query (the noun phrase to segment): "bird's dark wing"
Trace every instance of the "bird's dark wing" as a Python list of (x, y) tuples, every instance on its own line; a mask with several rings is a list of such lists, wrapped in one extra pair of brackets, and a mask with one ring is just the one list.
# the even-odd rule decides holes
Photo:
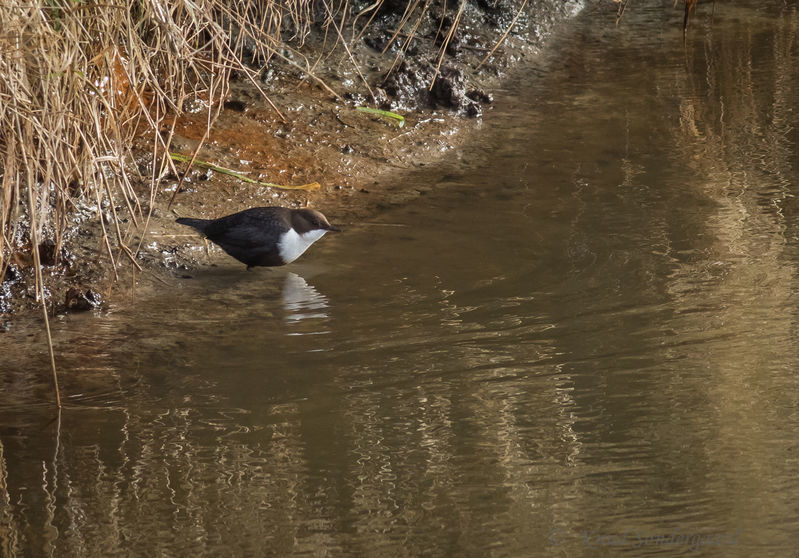
[(215, 242), (224, 241), (233, 245), (252, 248), (265, 245), (273, 245), (279, 240), (280, 234), (287, 231), (290, 227), (290, 221), (288, 215), (284, 213), (283, 208), (253, 208), (215, 220), (207, 225), (204, 231), (208, 238)]
[(207, 225), (203, 231), (210, 240), (217, 244), (233, 257), (249, 265), (254, 262), (277, 250), (277, 243), (281, 234), (287, 231), (290, 227), (290, 212), (284, 208), (253, 208), (215, 220)]

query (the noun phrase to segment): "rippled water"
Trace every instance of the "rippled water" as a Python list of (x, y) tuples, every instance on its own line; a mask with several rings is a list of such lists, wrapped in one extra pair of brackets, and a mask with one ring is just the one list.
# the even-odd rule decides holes
[(54, 420), (50, 407), (46, 347), (37, 328), (17, 328), (0, 336), (3, 400), (0, 404), (0, 555), (498, 555), (667, 555), (790, 556), (799, 530), (799, 379), (797, 375), (797, 208), (799, 89), (796, 3), (719, 4), (711, 28), (703, 4), (683, 50), (679, 11), (633, 4), (618, 29), (588, 12), (561, 30), (541, 62), (500, 97), (477, 142), (439, 168), (412, 173), (396, 187), (425, 189), (421, 199), (319, 242), (295, 266), (247, 272), (233, 260), (131, 295), (100, 314), (63, 316), (53, 324), (68, 407)]

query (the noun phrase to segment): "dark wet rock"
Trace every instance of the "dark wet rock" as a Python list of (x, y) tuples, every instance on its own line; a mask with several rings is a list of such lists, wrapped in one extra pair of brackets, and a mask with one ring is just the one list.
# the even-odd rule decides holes
[(469, 103), (465, 106), (465, 114), (469, 117), (474, 118), (478, 118), (482, 116), (482, 107), (477, 103), (473, 102)]
[(195, 166), (191, 171), (183, 175), (184, 182), (203, 181), (209, 180), (213, 175), (213, 170), (207, 167), (201, 167)]
[[(453, 21), (450, 16), (446, 16), (441, 19), (440, 26), (436, 32), (434, 39), (435, 46), (439, 47), (443, 46), (452, 29)], [(463, 37), (460, 25), (455, 30), (447, 43), (446, 54), (452, 57), (456, 57), (460, 53)]]
[(271, 67), (266, 67), (268, 68), (264, 69), (260, 77), (260, 80), (265, 83), (268, 84), (274, 80), (276, 75), (275, 69)]
[(376, 30), (363, 37), (363, 41), (367, 46), (375, 51), (382, 53), (387, 46), (388, 46), (392, 36), (393, 35), (386, 30)]
[(382, 29), (372, 28), (368, 34), (363, 37), (363, 42), (371, 49), (379, 53), (385, 52), (391, 54), (396, 54), (402, 51), (405, 57), (409, 57), (416, 56), (419, 52), (419, 43), (422, 38), (417, 35), (410, 36), (404, 33), (395, 34), (393, 26), (388, 29)]
[[(384, 19), (391, 19), (390, 16), (402, 14), (406, 10), (408, 5), (407, 0), (384, 0), (380, 3), (378, 13), (382, 15)], [(366, 2), (363, 6), (364, 8), (372, 2)]]
[[(437, 76), (432, 64), (417, 65), (409, 61), (402, 61), (382, 85), (391, 102), (381, 103), (381, 108), (412, 110), (441, 107), (472, 117), (481, 116), (482, 110), (478, 101), (467, 94), (465, 76), (460, 68), (450, 65), (442, 65)], [(491, 99), (486, 94), (478, 95), (476, 90), (470, 90), (479, 99)], [(430, 85), (435, 75), (435, 81), (431, 90)]]
[(448, 66), (442, 66), (431, 91), (432, 98), (437, 106), (442, 106), (473, 117), (479, 116), (483, 113), (479, 104), (467, 97), (465, 87), (465, 80), (462, 71), (456, 67)]
[(19, 280), (21, 276), (19, 271), (15, 265), (11, 264), (5, 269), (5, 274), (2, 278), (2, 283), (9, 283), (13, 284)]
[(197, 180), (201, 181), (205, 181), (209, 180), (213, 177), (214, 173), (214, 172), (211, 168), (207, 168), (203, 171), (198, 173), (197, 178)]
[(373, 91), (374, 99), (378, 106), (389, 106), (390, 102), (387, 94), (384, 89), (379, 87), (375, 87)]
[[(485, 20), (488, 25), (497, 29), (504, 29), (508, 28), (516, 15), (519, 8), (515, 5), (513, 0), (475, 0), (475, 4), (480, 10), (484, 14)], [(526, 22), (526, 18), (524, 13), (522, 13), (516, 23), (522, 29)]]
[(442, 66), (431, 90), (434, 100), (437, 104), (446, 108), (458, 109), (462, 108), (466, 99), (463, 74), (459, 69), (449, 66)]
[(41, 264), (47, 266), (55, 266), (58, 260), (58, 251), (55, 242), (47, 240), (39, 244), (39, 256)]
[(364, 95), (352, 92), (346, 92), (341, 96), (345, 99), (352, 102), (352, 104), (357, 106), (362, 105), (366, 102), (366, 98)]
[(427, 66), (421, 66), (417, 63), (403, 60), (383, 82), (382, 87), (391, 102), (380, 106), (385, 109), (396, 109), (415, 110), (421, 107), (428, 108), (431, 104), (428, 87), (433, 75), (433, 69)]
[(476, 89), (471, 89), (465, 94), (468, 98), (476, 102), (483, 104), (491, 104), (493, 101), (493, 97), (488, 93), (482, 90)]
[(137, 156), (135, 163), (139, 172), (143, 176), (150, 176), (152, 172), (152, 152), (144, 152)]
[(77, 287), (70, 287), (67, 291), (65, 297), (65, 306), (68, 311), (77, 312), (87, 311), (97, 307), (102, 303), (102, 298), (100, 294), (90, 288), (85, 290)]
[(229, 100), (224, 103), (225, 109), (232, 110), (238, 112), (243, 112), (247, 109), (247, 104), (241, 100)]
[(197, 97), (192, 97), (185, 99), (181, 107), (184, 112), (191, 114), (196, 114), (202, 112), (206, 105), (204, 99)]
[[(243, 29), (234, 18), (225, 17), (224, 26), (230, 30), (230, 37), (229, 48), (234, 52), (246, 63), (255, 68), (263, 67), (268, 61), (264, 56), (263, 48), (259, 48), (258, 42), (251, 35), (251, 33)], [(237, 78), (243, 77), (240, 72), (236, 71), (232, 77)]]
[(15, 265), (11, 264), (6, 268), (5, 274), (0, 283), (0, 315), (5, 314), (10, 312), (12, 307), (11, 302), (13, 294), (13, 287), (21, 278), (21, 274), (17, 269)]

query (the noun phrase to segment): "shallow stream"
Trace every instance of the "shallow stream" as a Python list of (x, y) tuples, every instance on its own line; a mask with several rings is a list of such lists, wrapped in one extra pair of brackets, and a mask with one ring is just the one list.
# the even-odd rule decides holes
[(53, 418), (46, 348), (40, 327), (16, 327), (0, 335), (0, 555), (107, 556), (287, 555), (340, 556), (555, 556), (652, 555), (794, 556), (799, 528), (799, 340), (797, 302), (799, 255), (799, 132), (799, 12), (794, 2), (720, 3), (710, 26), (710, 4), (700, 5), (683, 48), (680, 13), (665, 6), (633, 3), (618, 29), (585, 13), (561, 28), (546, 54), (498, 98), (474, 143), (439, 166), (405, 175), (399, 187), (422, 188), (427, 194), (317, 243), (294, 265), (248, 272), (232, 259), (118, 300), (100, 313), (60, 317), (52, 323), (67, 408)]

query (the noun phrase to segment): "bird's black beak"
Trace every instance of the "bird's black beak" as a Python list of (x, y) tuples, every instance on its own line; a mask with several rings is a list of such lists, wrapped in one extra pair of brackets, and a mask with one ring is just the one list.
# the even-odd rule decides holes
[(330, 225), (327, 229), (328, 231), (335, 232), (341, 232), (341, 229), (333, 225)]

